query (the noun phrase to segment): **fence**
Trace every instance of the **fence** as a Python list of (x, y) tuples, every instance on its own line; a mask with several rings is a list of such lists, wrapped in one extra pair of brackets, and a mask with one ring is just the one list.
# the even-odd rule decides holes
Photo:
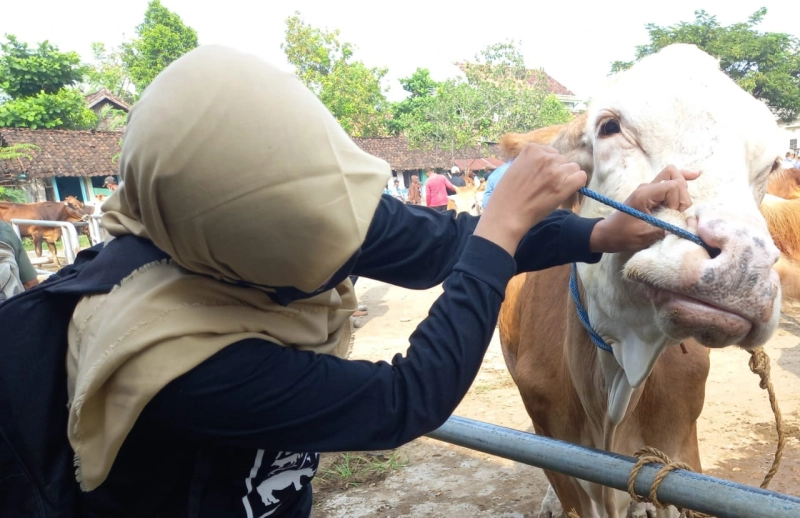
[(34, 225), (42, 227), (62, 228), (62, 241), (64, 245), (64, 250), (65, 258), (68, 264), (73, 263), (76, 255), (80, 249), (79, 246), (79, 241), (76, 229), (73, 223), (60, 221), (49, 221), (18, 219), (11, 219), (10, 222), (16, 234), (21, 238), (21, 234), (19, 225)]
[[(84, 222), (73, 222), (39, 220), (11, 219), (10, 222), (16, 234), (21, 238), (21, 234), (19, 225), (34, 225), (42, 227), (58, 227), (62, 228), (62, 241), (64, 245), (65, 260), (69, 264), (73, 263), (77, 254), (80, 249), (80, 244), (76, 228), (88, 228), (89, 232), (89, 238), (92, 245), (96, 245), (104, 240), (105, 232), (101, 224), (102, 215), (92, 215)], [(45, 260), (35, 260), (34, 263), (38, 265), (49, 261)]]
[[(614, 488), (627, 492), (628, 478), (636, 462), (634, 458), (584, 447), (541, 436), (456, 416), (452, 416), (443, 426), (427, 435), (435, 439)], [(659, 487), (658, 498), (663, 502), (706, 513), (721, 518), (800, 518), (800, 498), (683, 470), (676, 470), (667, 475)], [(635, 485), (636, 494), (647, 496), (659, 467), (647, 465), (640, 470)]]

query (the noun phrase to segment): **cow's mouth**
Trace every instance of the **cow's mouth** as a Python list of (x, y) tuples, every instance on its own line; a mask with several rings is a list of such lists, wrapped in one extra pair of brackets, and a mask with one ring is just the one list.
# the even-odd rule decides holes
[(754, 324), (743, 316), (731, 310), (694, 297), (652, 285), (647, 283), (643, 283), (647, 296), (651, 301), (657, 311), (662, 326), (667, 333), (677, 339), (683, 339), (691, 336), (707, 347), (723, 347), (737, 343), (747, 336)]

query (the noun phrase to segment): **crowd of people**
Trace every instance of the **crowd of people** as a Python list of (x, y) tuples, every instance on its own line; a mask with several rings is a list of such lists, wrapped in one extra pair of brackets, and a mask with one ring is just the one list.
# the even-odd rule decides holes
[(787, 169), (792, 168), (800, 168), (800, 151), (790, 150), (786, 154), (784, 159), (782, 163), (782, 167)]
[[(410, 175), (411, 183), (406, 188), (402, 187), (399, 177), (394, 177), (390, 180), (384, 193), (392, 196), (407, 204), (428, 206), (440, 212), (446, 210), (447, 204), (447, 197), (456, 194), (456, 188), (463, 187), (473, 187), (478, 189), (484, 181), (479, 175), (472, 171), (462, 172), (458, 166), (454, 166), (449, 170), (439, 172), (431, 167), (426, 169), (426, 180), (423, 185), (418, 175)], [(495, 173), (489, 173), (490, 177)]]

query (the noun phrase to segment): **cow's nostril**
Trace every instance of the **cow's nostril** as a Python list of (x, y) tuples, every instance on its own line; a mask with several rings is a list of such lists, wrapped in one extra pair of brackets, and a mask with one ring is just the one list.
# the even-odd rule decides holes
[(709, 254), (710, 258), (713, 259), (720, 255), (721, 253), (721, 249), (715, 247), (707, 246), (706, 249)]

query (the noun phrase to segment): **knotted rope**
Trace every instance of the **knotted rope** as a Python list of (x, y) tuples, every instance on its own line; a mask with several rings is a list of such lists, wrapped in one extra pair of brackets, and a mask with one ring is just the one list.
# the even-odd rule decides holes
[[(628, 483), (628, 492), (633, 499), (639, 502), (651, 502), (658, 510), (668, 507), (659, 500), (657, 496), (658, 488), (666, 476), (675, 469), (692, 470), (690, 466), (684, 463), (671, 461), (667, 455), (653, 447), (645, 447), (634, 455), (639, 459), (631, 472)], [(775, 418), (778, 440), (773, 462), (771, 467), (765, 476), (760, 487), (765, 490), (777, 472), (779, 468), (786, 442), (782, 414), (779, 408), (773, 385), (770, 378), (770, 359), (764, 349), (760, 347), (748, 352), (751, 356), (749, 366), (752, 372), (759, 375), (761, 380), (760, 387), (768, 392), (769, 401)], [(652, 463), (658, 463), (663, 464), (653, 481), (647, 499), (636, 495), (634, 488), (634, 482), (643, 466)], [(676, 506), (680, 513), (680, 518), (710, 518), (710, 515)]]
[[(663, 503), (658, 499), (657, 492), (659, 487), (662, 482), (671, 471), (678, 469), (682, 469), (688, 471), (694, 471), (688, 464), (680, 462), (672, 462), (667, 455), (655, 448), (649, 447), (645, 447), (634, 455), (639, 459), (631, 472), (628, 482), (628, 492), (632, 499), (638, 502), (652, 503), (658, 509), (664, 509), (670, 506)], [(648, 497), (641, 497), (635, 493), (634, 484), (640, 470), (647, 464), (658, 463), (663, 464), (663, 467), (657, 472), (650, 489)], [(706, 514), (676, 506), (680, 514), (680, 518), (711, 518), (711, 516)]]
[(767, 390), (769, 400), (775, 419), (778, 440), (772, 466), (765, 476), (760, 486), (761, 488), (766, 489), (779, 468), (786, 442), (786, 436), (783, 424), (782, 414), (779, 408), (773, 385), (770, 376), (770, 358), (761, 346), (755, 350), (749, 351), (751, 357), (749, 361), (749, 366), (752, 372), (760, 376), (760, 388)]

